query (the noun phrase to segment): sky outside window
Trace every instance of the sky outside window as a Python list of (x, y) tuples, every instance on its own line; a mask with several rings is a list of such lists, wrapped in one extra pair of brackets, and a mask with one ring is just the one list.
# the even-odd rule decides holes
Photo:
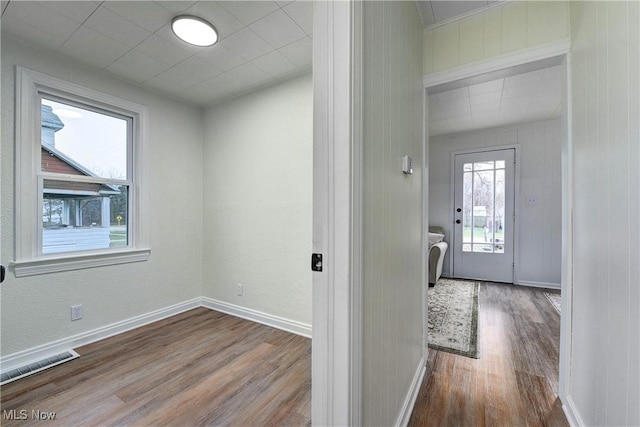
[(105, 178), (126, 179), (127, 167), (127, 121), (119, 118), (43, 98), (41, 104), (51, 106), (54, 112), (64, 124), (64, 128), (55, 133), (55, 148), (98, 176)]

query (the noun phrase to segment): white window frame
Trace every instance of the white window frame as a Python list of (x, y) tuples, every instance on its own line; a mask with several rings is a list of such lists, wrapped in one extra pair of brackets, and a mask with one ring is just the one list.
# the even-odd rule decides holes
[[(15, 141), (16, 145), (15, 202), (15, 260), (12, 264), (18, 277), (134, 262), (145, 261), (150, 257), (148, 216), (149, 208), (148, 196), (147, 157), (146, 152), (148, 133), (147, 108), (141, 105), (18, 66), (16, 70), (16, 126)], [(48, 95), (65, 99), (132, 118), (132, 136), (128, 154), (132, 159), (128, 163), (129, 199), (128, 246), (123, 248), (110, 248), (87, 251), (70, 252), (42, 255), (40, 250), (42, 238), (41, 231), (42, 213), (40, 188), (41, 172), (40, 156), (41, 146), (41, 98)]]

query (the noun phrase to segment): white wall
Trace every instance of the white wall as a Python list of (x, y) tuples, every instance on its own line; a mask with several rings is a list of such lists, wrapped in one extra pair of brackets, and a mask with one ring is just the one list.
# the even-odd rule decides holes
[[(13, 260), (14, 220), (13, 208), (14, 182), (14, 125), (15, 65), (19, 65), (65, 80), (145, 105), (149, 112), (149, 187), (150, 216), (151, 250), (150, 260), (144, 262), (28, 277), (16, 279), (11, 271), (0, 288), (2, 356), (87, 331), (182, 302), (201, 295), (202, 277), (202, 114), (200, 110), (153, 94), (140, 88), (120, 81), (102, 72), (76, 64), (71, 60), (36, 49), (2, 35), (2, 79), (1, 200), (2, 234), (0, 244), (2, 265), (6, 265)], [(84, 304), (84, 319), (70, 322), (70, 306), (74, 304)]]
[[(422, 31), (419, 15), (413, 2), (363, 2), (363, 75), (363, 262), (362, 282), (363, 292), (363, 394), (362, 425), (395, 425), (416, 371), (421, 367), (423, 287), (422, 263), (423, 149)], [(412, 156), (414, 174), (406, 177), (402, 172), (402, 156)]]
[[(557, 119), (493, 129), (438, 136), (429, 140), (429, 224), (445, 227), (447, 241), (452, 245), (452, 230), (453, 216), (450, 210), (451, 196), (451, 155), (453, 151), (519, 144), (520, 168), (516, 173), (520, 175), (520, 191), (517, 206), (519, 211), (518, 222), (519, 229), (517, 250), (519, 255), (517, 277), (517, 283), (560, 288), (561, 260), (561, 122)], [(452, 246), (446, 253), (443, 269), (443, 274), (449, 277)], [(532, 206), (526, 204), (527, 196), (536, 196), (538, 205)]]
[(429, 74), (512, 53), (519, 50), (543, 45), (560, 40), (569, 38), (569, 16), (568, 1), (509, 1), (461, 19), (438, 26), (434, 26), (424, 30), (424, 73)]
[(574, 199), (574, 269), (571, 377), (568, 386), (574, 411), (585, 425), (611, 426), (615, 425), (640, 426), (640, 192), (640, 69), (640, 3), (636, 1), (623, 2), (571, 2), (573, 125)]
[[(310, 325), (312, 312), (312, 297), (310, 264), (312, 223), (312, 77), (307, 75), (210, 108), (205, 115), (204, 180), (204, 265), (203, 296)], [(236, 284), (244, 285), (244, 296), (236, 296)]]

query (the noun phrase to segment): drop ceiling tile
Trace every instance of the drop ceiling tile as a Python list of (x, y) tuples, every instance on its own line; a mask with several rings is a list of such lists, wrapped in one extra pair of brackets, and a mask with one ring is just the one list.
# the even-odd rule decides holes
[(274, 11), (280, 8), (278, 5), (272, 1), (240, 1), (237, 0), (233, 1), (224, 1), (218, 2), (220, 5), (246, 25), (248, 25), (260, 19)]
[(500, 91), (503, 89), (504, 79), (500, 79), (469, 86), (469, 94), (472, 96), (478, 95), (489, 92)]
[(118, 59), (105, 70), (133, 80), (137, 82), (143, 82), (170, 68), (170, 65), (155, 59), (141, 52), (134, 49)]
[(252, 60), (269, 52), (274, 49), (269, 44), (248, 28), (244, 28), (223, 40), (219, 43), (227, 48), (233, 51), (247, 60)]
[(14, 1), (9, 3), (2, 18), (3, 24), (8, 21), (12, 20), (16, 20), (36, 28), (60, 38), (68, 39), (79, 27), (80, 23), (43, 7), (34, 2), (18, 2)]
[(445, 102), (454, 100), (459, 99), (468, 98), (469, 92), (467, 87), (463, 87), (461, 88), (452, 90), (436, 94), (429, 97), (430, 99), (433, 97), (439, 101)]
[(185, 12), (186, 13), (201, 17), (214, 25), (219, 33), (219, 39), (223, 39), (243, 28), (245, 25), (239, 20), (216, 2), (206, 1), (201, 1), (194, 5)]
[(146, 83), (156, 88), (170, 87), (176, 90), (182, 90), (202, 82), (215, 76), (223, 72), (216, 67), (194, 56), (161, 73), (147, 81)]
[(101, 7), (93, 13), (92, 16), (85, 21), (84, 26), (101, 33), (130, 47), (135, 47), (151, 35), (150, 32), (109, 10), (104, 7)]
[(304, 30), (306, 34), (311, 35), (313, 32), (313, 2), (300, 0), (296, 0), (281, 9), (290, 17)]
[(181, 13), (188, 9), (197, 2), (195, 1), (166, 1), (162, 0), (158, 1), (153, 1), (173, 14)]
[(196, 50), (195, 48), (191, 49), (179, 45), (175, 42), (168, 41), (158, 35), (154, 34), (137, 46), (136, 50), (155, 58), (170, 65), (174, 65), (193, 55)]
[(512, 76), (505, 78), (504, 89), (517, 87), (518, 86), (528, 85), (540, 82), (544, 73), (544, 69), (541, 69)]
[(0, 3), (0, 8), (1, 14), (4, 14), (5, 10), (8, 5), (9, 1), (7, 0), (1, 0)]
[(184, 95), (189, 99), (197, 103), (202, 106), (206, 106), (214, 104), (222, 100), (225, 100), (234, 97), (238, 94), (238, 91), (233, 89), (228, 85), (218, 81), (214, 78), (196, 85), (184, 91)]
[(128, 46), (116, 40), (114, 40), (98, 32), (82, 26), (72, 37), (65, 42), (58, 52), (95, 66), (99, 68), (104, 68), (110, 64), (130, 50)]
[(276, 0), (275, 2), (278, 6), (282, 8), (283, 7), (292, 2), (294, 0), (286, 0), (282, 1)]
[(65, 37), (53, 35), (39, 28), (23, 22), (17, 19), (6, 19), (2, 18), (2, 37), (6, 34), (10, 34), (20, 39), (41, 47), (56, 50), (66, 41)]
[(535, 95), (538, 89), (538, 83), (525, 84), (514, 86), (507, 86), (505, 81), (505, 88), (503, 92), (503, 100), (507, 99), (527, 97), (528, 98)]
[(239, 82), (244, 86), (253, 86), (261, 84), (266, 81), (271, 80), (271, 76), (266, 72), (260, 69), (252, 63), (248, 62), (230, 71), (234, 74), (235, 79)]
[(253, 64), (273, 77), (278, 77), (298, 70), (298, 67), (289, 60), (283, 55), (277, 51), (273, 51), (252, 61)]
[(471, 106), (483, 104), (494, 103), (499, 103), (501, 99), (502, 93), (501, 91), (495, 91), (491, 92), (488, 92), (470, 96), (470, 102)]
[(312, 62), (312, 53), (313, 43), (311, 37), (306, 37), (279, 49), (279, 51), (295, 64), (301, 67), (311, 66)]
[(100, 2), (94, 1), (40, 1), (38, 4), (61, 15), (71, 19), (79, 23), (83, 23), (100, 5)]
[(285, 46), (303, 38), (307, 35), (287, 14), (280, 10), (277, 11), (252, 24), (249, 28), (275, 48), (279, 48)]
[(170, 22), (172, 15), (168, 10), (153, 2), (145, 1), (105, 1), (103, 6), (118, 15), (151, 32), (155, 32), (163, 26)]
[(474, 117), (479, 114), (484, 114), (493, 113), (497, 115), (499, 111), (501, 104), (499, 100), (498, 102), (492, 102), (483, 104), (471, 105), (471, 112)]
[(221, 44), (217, 44), (197, 54), (198, 57), (219, 68), (226, 71), (234, 68), (248, 61), (247, 60)]
[(561, 79), (561, 73), (562, 67), (560, 65), (556, 66), (550, 67), (544, 70), (542, 78), (543, 81), (548, 80), (556, 80), (560, 81)]

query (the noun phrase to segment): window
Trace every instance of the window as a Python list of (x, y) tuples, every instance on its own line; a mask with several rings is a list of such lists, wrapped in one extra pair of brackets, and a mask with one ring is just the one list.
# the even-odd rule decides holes
[(146, 184), (144, 158), (146, 109), (139, 105), (19, 67), (17, 71), (16, 140), (16, 276), (146, 260), (149, 254), (146, 227), (142, 219), (146, 217)]

